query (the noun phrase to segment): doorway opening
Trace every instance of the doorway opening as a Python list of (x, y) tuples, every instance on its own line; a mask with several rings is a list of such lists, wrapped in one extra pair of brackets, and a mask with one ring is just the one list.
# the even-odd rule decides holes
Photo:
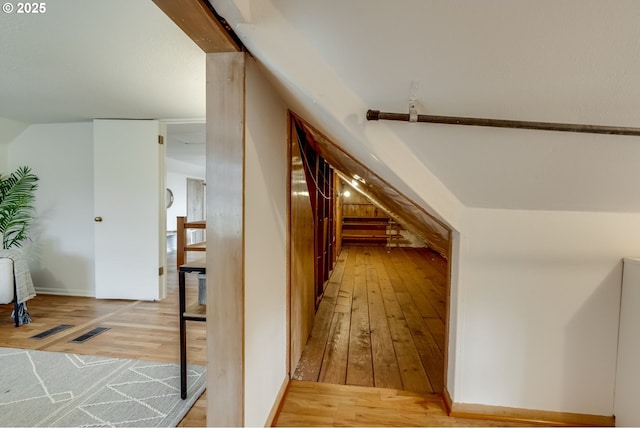
[[(184, 252), (184, 259), (177, 257), (179, 240), (176, 234), (184, 232), (178, 227), (178, 217), (183, 217), (186, 222), (202, 221), (206, 220), (206, 125), (204, 121), (198, 120), (170, 122), (166, 124), (166, 181), (167, 193), (171, 192), (173, 203), (167, 207), (167, 256), (172, 259), (166, 263), (175, 268), (178, 263), (182, 264), (205, 256), (204, 252), (200, 251), (196, 252), (188, 251)], [(206, 242), (205, 229), (187, 229), (185, 233), (183, 246)]]
[[(343, 152), (296, 116), (292, 115), (290, 150), (291, 190), (290, 216), (291, 260), (291, 314), (290, 318), (291, 360), (291, 379), (339, 384), (390, 388), (421, 393), (443, 393), (446, 383), (447, 335), (450, 280), (449, 256), (451, 231), (405, 198), (369, 170)], [(298, 268), (311, 258), (306, 267), (313, 269), (313, 276)], [(444, 236), (445, 240), (423, 239), (436, 235)], [(423, 223), (426, 214), (431, 223)], [(434, 223), (445, 231), (432, 227)]]

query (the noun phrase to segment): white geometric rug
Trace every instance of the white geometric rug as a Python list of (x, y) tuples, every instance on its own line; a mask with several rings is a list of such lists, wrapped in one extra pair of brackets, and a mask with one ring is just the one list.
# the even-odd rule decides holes
[(7, 348), (0, 347), (0, 426), (63, 426), (67, 427), (88, 426), (153, 426), (172, 427), (177, 425), (206, 387), (206, 370), (204, 366), (188, 365), (188, 399), (180, 400), (180, 387), (179, 364), (165, 363)]

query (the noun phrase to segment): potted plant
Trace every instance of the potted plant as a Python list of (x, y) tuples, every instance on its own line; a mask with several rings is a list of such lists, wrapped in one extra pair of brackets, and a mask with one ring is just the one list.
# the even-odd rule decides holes
[(32, 173), (30, 167), (22, 166), (9, 175), (0, 175), (0, 236), (1, 240), (0, 253), (0, 260), (3, 264), (5, 276), (0, 277), (0, 291), (4, 298), (0, 303), (8, 303), (14, 300), (14, 316), (16, 326), (30, 322), (30, 318), (26, 308), (26, 301), (35, 296), (35, 292), (26, 260), (17, 249), (28, 239), (27, 230), (35, 216), (35, 192), (38, 186), (38, 177)]
[(35, 192), (38, 186), (38, 177), (32, 173), (30, 167), (22, 166), (12, 173), (6, 176), (0, 175), (0, 235), (2, 238), (2, 249), (16, 248), (21, 247), (23, 243), (27, 238), (27, 229), (35, 216), (35, 210), (34, 206), (35, 196)]

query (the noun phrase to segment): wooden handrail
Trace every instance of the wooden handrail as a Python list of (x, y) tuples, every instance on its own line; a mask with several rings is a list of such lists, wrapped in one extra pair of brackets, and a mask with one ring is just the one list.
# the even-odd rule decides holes
[(206, 242), (204, 242), (193, 244), (187, 244), (187, 238), (186, 233), (187, 229), (206, 229), (206, 221), (203, 220), (199, 221), (188, 222), (186, 216), (177, 216), (177, 240), (176, 238), (177, 252), (176, 262), (178, 268), (186, 263), (186, 251), (206, 251)]

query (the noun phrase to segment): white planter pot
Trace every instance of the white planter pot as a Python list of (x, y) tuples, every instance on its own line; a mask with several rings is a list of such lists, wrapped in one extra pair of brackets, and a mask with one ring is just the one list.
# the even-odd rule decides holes
[(13, 260), (5, 258), (0, 258), (0, 304), (4, 304), (11, 303), (14, 298), (14, 287), (13, 264)]

